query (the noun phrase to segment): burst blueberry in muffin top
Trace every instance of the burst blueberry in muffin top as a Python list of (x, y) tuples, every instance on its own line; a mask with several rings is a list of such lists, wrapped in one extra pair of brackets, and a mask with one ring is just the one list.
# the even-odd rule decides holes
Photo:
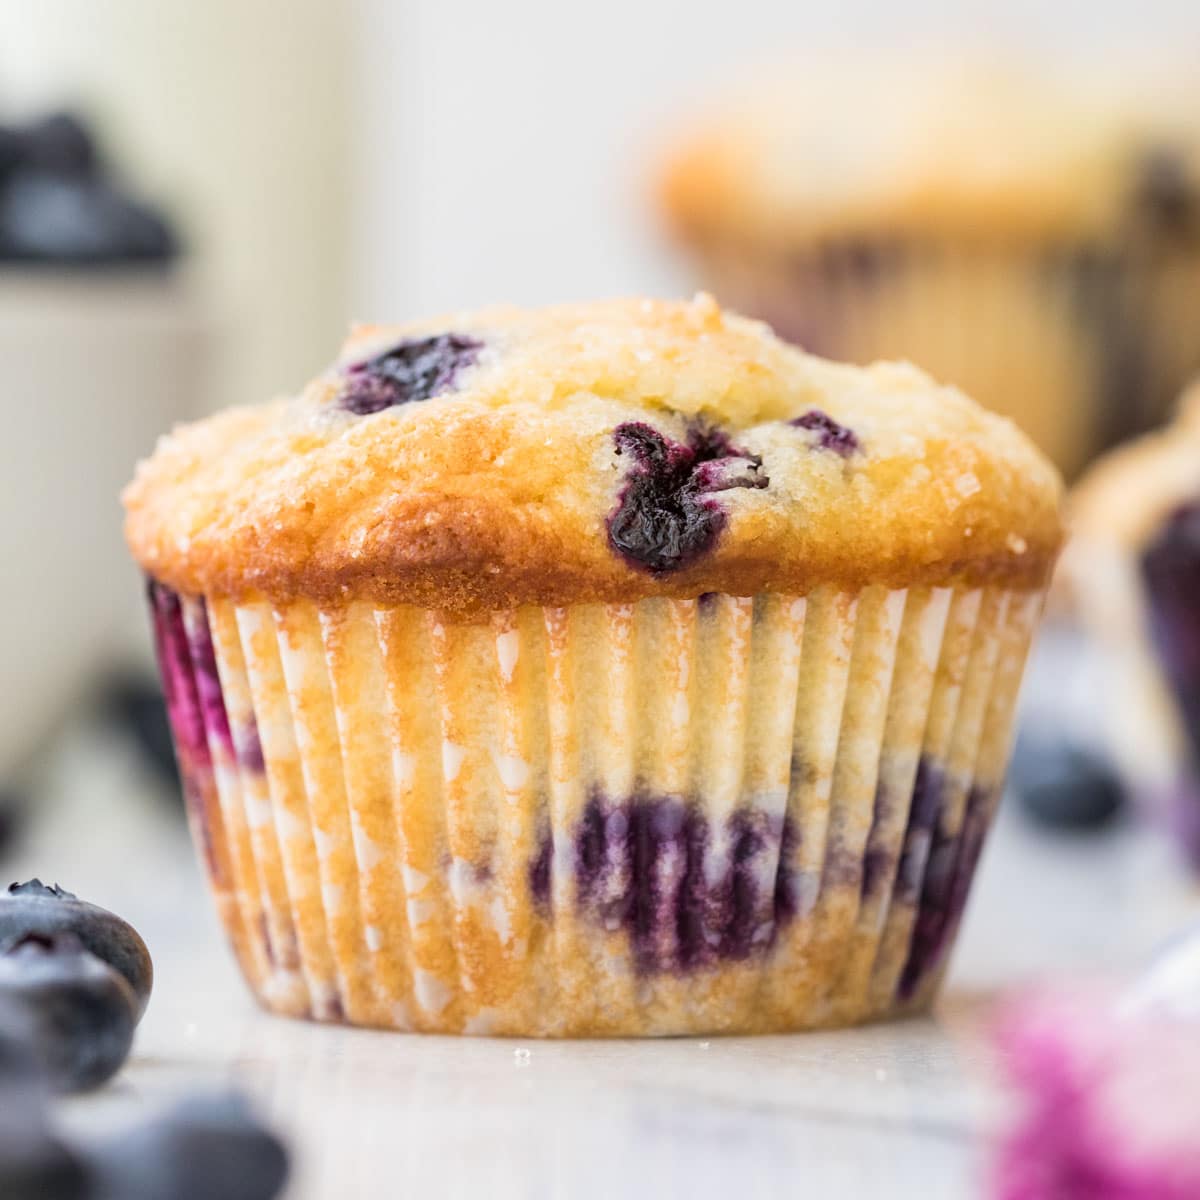
[(811, 357), (775, 338), (767, 327), (721, 311), (710, 297), (687, 302), (619, 301), (528, 311), (504, 308), (400, 327), (357, 328), (339, 360), (297, 397), (231, 411), (166, 436), (125, 494), (129, 542), (146, 572), (182, 593), (417, 604), (460, 617), (525, 603), (548, 605), (722, 592), (805, 591), (814, 584), (1001, 582), (1040, 587), (1057, 551), (1059, 483), (1053, 470), (1014, 427), (906, 365), (848, 368)]

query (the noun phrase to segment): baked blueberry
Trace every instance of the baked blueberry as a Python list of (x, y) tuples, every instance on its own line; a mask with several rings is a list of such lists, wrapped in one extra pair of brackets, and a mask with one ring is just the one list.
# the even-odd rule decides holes
[(837, 422), (820, 410), (813, 409), (789, 422), (794, 427), (812, 431), (817, 434), (817, 444), (820, 448), (830, 450), (844, 458), (848, 457), (861, 448), (859, 440), (853, 431)]
[(342, 407), (357, 415), (370, 415), (398, 405), (429, 399), (451, 389), (461, 371), (475, 364), (482, 346), (480, 341), (462, 334), (448, 333), (425, 338), (406, 340), (371, 358), (352, 365), (345, 370), (345, 384), (339, 401)]
[[(796, 883), (792, 864), (798, 839), (791, 822), (752, 809), (739, 809), (717, 826), (695, 805), (677, 797), (639, 792), (616, 802), (593, 788), (573, 834), (572, 849), (576, 910), (604, 929), (626, 932), (638, 973), (685, 972), (770, 951), (780, 931), (796, 914)], [(553, 848), (548, 829), (543, 831), (527, 873), (534, 901), (544, 914), (550, 910), (550, 876)], [(714, 872), (708, 861), (714, 842), (729, 849), (724, 869)]]
[(30, 1047), (51, 1084), (58, 1090), (71, 1091), (96, 1087), (114, 1075), (128, 1056), (136, 1023), (136, 996), (122, 975), (87, 950), (76, 935), (61, 932), (49, 934), (28, 933), (11, 942), (0, 956), (0, 1001), (24, 1010), (30, 1021)]
[(159, 1118), (108, 1142), (96, 1153), (95, 1164), (101, 1196), (124, 1200), (270, 1200), (281, 1192), (288, 1176), (288, 1156), (284, 1144), (254, 1116), (246, 1102), (236, 1094), (189, 1098)]
[(711, 549), (728, 519), (725, 511), (712, 494), (735, 488), (766, 488), (770, 482), (762, 470), (762, 458), (737, 449), (722, 431), (698, 425), (689, 430), (687, 443), (676, 442), (644, 422), (628, 422), (617, 427), (613, 434), (617, 454), (631, 461), (619, 500), (607, 522), (610, 546), (628, 560), (657, 574), (681, 570)]
[(153, 983), (153, 964), (145, 944), (134, 928), (113, 913), (84, 901), (56, 885), (48, 887), (36, 878), (21, 884), (13, 883), (0, 897), (0, 948), (21, 937), (33, 934), (49, 937), (62, 933), (78, 936), (85, 949), (118, 971), (128, 983), (135, 997), (137, 1018), (141, 1017), (148, 1002)]

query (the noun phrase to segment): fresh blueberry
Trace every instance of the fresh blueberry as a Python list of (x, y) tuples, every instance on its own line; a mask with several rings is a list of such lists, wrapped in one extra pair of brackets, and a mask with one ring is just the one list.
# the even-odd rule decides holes
[(78, 264), (99, 264), (134, 261), (166, 261), (178, 250), (174, 234), (158, 214), (100, 180), (64, 175), (32, 167), (23, 167), (13, 173), (0, 194), (0, 259)]
[(56, 885), (49, 887), (36, 878), (25, 883), (10, 885), (6, 893), (0, 893), (0, 947), (20, 937), (32, 934), (47, 936), (64, 933), (78, 937), (86, 949), (122, 975), (134, 993), (138, 1020), (145, 1010), (153, 986), (153, 964), (145, 944), (132, 926), (111, 912), (82, 900)]
[(480, 341), (462, 334), (448, 333), (420, 339), (406, 340), (371, 358), (345, 368), (345, 380), (339, 402), (343, 408), (359, 416), (373, 414), (398, 405), (429, 399), (451, 389), (461, 371), (475, 364), (482, 346)]
[(1095, 750), (1064, 739), (1023, 732), (1017, 742), (1010, 771), (1010, 783), (1026, 811), (1038, 822), (1049, 827), (1082, 830), (1099, 828), (1110, 822), (1123, 808), (1127, 796), (1114, 766)]
[(97, 1194), (107, 1200), (271, 1200), (281, 1192), (288, 1175), (288, 1152), (280, 1140), (259, 1122), (243, 1099), (235, 1095), (190, 1098), (154, 1121), (112, 1140), (97, 1151), (94, 1159), (99, 1185)]
[(844, 458), (848, 457), (861, 448), (859, 440), (853, 431), (837, 422), (822, 411), (814, 409), (788, 422), (790, 425), (817, 433), (817, 443), (820, 448), (830, 450)]
[(12, 173), (26, 161), (26, 136), (24, 131), (13, 127), (0, 125), (0, 187), (2, 187)]
[(49, 934), (28, 933), (9, 943), (0, 957), (0, 1000), (23, 1009), (32, 1023), (30, 1045), (49, 1081), (59, 1090), (70, 1091), (94, 1088), (114, 1075), (128, 1056), (136, 1023), (137, 1001), (124, 976), (88, 951), (76, 935), (60, 932)]
[(29, 165), (54, 174), (83, 178), (90, 178), (96, 175), (99, 166), (97, 150), (90, 132), (76, 116), (67, 112), (57, 112), (44, 117), (27, 126), (24, 132), (24, 159)]
[(94, 1197), (93, 1182), (84, 1162), (44, 1125), (28, 1129), (19, 1114), (24, 1102), (20, 1100), (0, 1114), (0, 1196), (7, 1200), (81, 1200)]
[(711, 549), (727, 521), (726, 511), (712, 494), (736, 488), (766, 488), (769, 482), (759, 457), (737, 449), (722, 431), (696, 425), (689, 431), (687, 443), (676, 442), (644, 422), (628, 422), (617, 427), (613, 434), (617, 454), (631, 461), (617, 505), (606, 521), (610, 545), (620, 556), (659, 575), (686, 567)]
[(25, 1007), (0, 997), (0, 1195), (7, 1200), (69, 1200), (87, 1195), (87, 1174), (79, 1159), (62, 1144), (49, 1127), (46, 1082), (31, 1048), (36, 1039), (36, 1025)]

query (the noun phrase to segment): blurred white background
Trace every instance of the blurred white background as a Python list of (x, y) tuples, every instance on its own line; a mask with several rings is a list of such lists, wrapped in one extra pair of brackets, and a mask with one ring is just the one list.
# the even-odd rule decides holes
[(353, 300), (356, 311), (372, 316), (432, 312), (497, 301), (540, 302), (643, 290), (672, 293), (690, 286), (656, 235), (648, 199), (648, 165), (663, 134), (730, 73), (759, 58), (822, 47), (963, 44), (1038, 54), (1170, 53), (1200, 69), (1200, 5), (1193, 0), (1161, 0), (1140, 4), (1098, 0), (852, 0), (740, 0), (736, 3), (696, 3), (685, 0), (612, 0), (594, 5), (518, 0), (493, 5), (464, 0), (361, 0), (358, 108), (366, 123), (360, 147)]
[(736, 4), (698, 4), (677, 0), (609, 0), (601, 6), (547, 0), (217, 0), (37, 0), (0, 0), (0, 114), (79, 102), (94, 114), (128, 172), (181, 215), (194, 253), (189, 267), (208, 290), (224, 338), (214, 381), (216, 402), (227, 403), (293, 387), (325, 361), (348, 319), (385, 319), (492, 302), (541, 302), (603, 294), (687, 289), (688, 282), (657, 236), (646, 182), (655, 147), (677, 119), (745, 62), (790, 51), (859, 45), (969, 44), (1054, 54), (1169, 53), (1200, 68), (1200, 6), (1191, 0), (1124, 3), (1113, 0), (844, 0), (741, 0)]
[[(692, 281), (660, 237), (648, 182), (656, 148), (677, 120), (747, 62), (792, 51), (856, 45), (981, 44), (1049, 54), (1166, 53), (1200, 65), (1200, 6), (1192, 0), (1132, 4), (1081, 0), (853, 0), (835, 5), (808, 0), (743, 0), (731, 5), (671, 0), (612, 0), (593, 6), (542, 0), (159, 0), (0, 0), (0, 124), (64, 106), (86, 115), (125, 177), (177, 219), (188, 251), (151, 308), (175, 313), (178, 345), (172, 350), (102, 279), (87, 283), (88, 299), (54, 337), (64, 377), (88, 381), (55, 397), (55, 422), (27, 422), (29, 438), (9, 438), (0, 476), (12, 490), (2, 548), (9, 577), (22, 580), (0, 603), (0, 664), (14, 685), (0, 744), (0, 772), (86, 685), (100, 661), (143, 647), (136, 577), (121, 546), (116, 485), (180, 413), (257, 400), (296, 387), (327, 362), (352, 319), (391, 319), (494, 302), (542, 302), (607, 294), (687, 292)], [(119, 337), (92, 337), (86, 354), (71, 328), (101, 331), (100, 316), (134, 319)], [(21, 271), (3, 269), (7, 311), (29, 312)], [(137, 420), (96, 419), (115, 403)], [(44, 269), (37, 301), (56, 307)], [(37, 381), (36, 360), (7, 372)], [(0, 410), (22, 403), (10, 382)], [(135, 403), (122, 378), (146, 385)], [(89, 593), (86, 609), (71, 600), (83, 582)], [(31, 344), (10, 322), (9, 343)]]

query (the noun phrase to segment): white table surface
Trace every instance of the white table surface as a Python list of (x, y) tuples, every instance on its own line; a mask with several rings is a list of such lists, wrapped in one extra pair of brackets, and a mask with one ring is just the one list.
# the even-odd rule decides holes
[(1131, 832), (1063, 840), (1032, 832), (1009, 806), (988, 847), (946, 991), (933, 1018), (840, 1032), (747, 1039), (547, 1043), (402, 1035), (325, 1027), (266, 1016), (254, 1007), (223, 944), (181, 826), (152, 792), (131, 753), (102, 752), (99, 736), (84, 728), (66, 739), (44, 775), (43, 788), (58, 800), (2, 869), (11, 878), (40, 874), (121, 913), (138, 926), (154, 954), (158, 982), (131, 1061), (116, 1083), (98, 1094), (64, 1102), (60, 1119), (86, 1135), (130, 1119), (191, 1086), (234, 1083), (250, 1092), (294, 1148), (294, 1172), (288, 1200), (453, 1197), (588, 1200), (592, 1197), (718, 1198), (772, 1196), (957, 1198), (986, 1194), (987, 1133), (1002, 1119), (1003, 1101), (981, 1032), (994, 999), (1004, 988), (1048, 972), (1132, 970), (1163, 937), (1200, 909), (1200, 891), (1184, 879), (1168, 847), (1151, 833)]

